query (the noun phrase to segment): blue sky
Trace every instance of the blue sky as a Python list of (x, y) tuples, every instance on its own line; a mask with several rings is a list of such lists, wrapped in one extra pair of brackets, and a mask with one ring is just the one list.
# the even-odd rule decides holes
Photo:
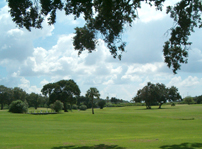
[[(188, 95), (197, 96), (202, 94), (202, 77), (201, 73), (202, 59), (202, 49), (201, 40), (202, 30), (196, 29), (196, 32), (189, 38), (193, 43), (189, 52), (189, 59), (188, 64), (182, 66), (177, 75), (173, 74), (171, 69), (168, 69), (164, 62), (162, 50), (163, 44), (167, 39), (166, 32), (173, 24), (172, 20), (163, 12), (158, 12), (151, 8), (147, 5), (143, 5), (142, 9), (138, 11), (139, 15), (139, 19), (134, 22), (132, 28), (126, 26), (123, 36), (123, 40), (127, 42), (126, 51), (122, 56), (122, 60), (113, 59), (102, 39), (99, 39), (99, 46), (97, 46), (96, 51), (90, 54), (86, 51), (82, 53), (79, 57), (72, 44), (72, 39), (75, 27), (79, 26), (83, 26), (84, 22), (82, 18), (74, 21), (73, 16), (65, 16), (64, 12), (58, 12), (57, 20), (55, 25), (51, 26), (44, 22), (42, 30), (32, 29), (32, 33), (24, 29), (20, 29), (13, 23), (8, 11), (7, 3), (1, 0), (0, 5), (0, 84), (9, 87), (20, 87), (29, 93), (33, 92), (40, 93), (41, 88), (47, 83), (54, 82), (64, 79), (73, 79), (79, 86), (83, 96), (90, 87), (97, 87), (101, 94), (101, 98), (112, 97), (117, 97), (129, 101), (134, 97), (138, 89), (142, 88), (149, 81), (153, 83), (163, 83), (169, 87), (173, 85), (179, 88), (180, 94), (184, 97)], [(176, 1), (168, 1), (172, 3)]]

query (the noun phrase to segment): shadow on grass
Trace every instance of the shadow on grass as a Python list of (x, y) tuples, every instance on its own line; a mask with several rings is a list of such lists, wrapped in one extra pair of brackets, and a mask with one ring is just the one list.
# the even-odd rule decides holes
[(173, 108), (167, 108), (169, 107), (164, 108), (164, 107), (159, 109), (159, 108), (154, 107), (154, 108), (149, 109), (145, 108), (135, 109), (136, 110), (149, 110), (147, 111), (152, 110), (158, 110), (171, 109), (175, 109)]
[(100, 145), (88, 146), (83, 146), (77, 147), (72, 145), (68, 146), (64, 146), (54, 147), (51, 149), (127, 149), (124, 147), (120, 147), (117, 145), (112, 145), (98, 144)]
[(160, 149), (195, 149), (202, 148), (202, 143), (182, 143), (178, 145), (174, 144), (175, 145), (165, 145), (160, 147)]

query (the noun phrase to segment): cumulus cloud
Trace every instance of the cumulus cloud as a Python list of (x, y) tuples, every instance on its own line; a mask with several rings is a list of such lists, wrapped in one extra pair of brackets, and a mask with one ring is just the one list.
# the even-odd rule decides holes
[(182, 65), (182, 70), (183, 72), (196, 73), (201, 73), (202, 71), (202, 69), (199, 68), (202, 66), (202, 45), (201, 47), (190, 49), (192, 50), (189, 50), (188, 64), (186, 64)]
[(2, 61), (6, 59), (10, 60), (24, 61), (27, 57), (31, 56), (34, 50), (33, 41), (34, 39), (42, 37), (45, 38), (46, 36), (50, 36), (54, 28), (53, 26), (48, 26), (47, 22), (44, 22), (44, 29), (42, 30), (33, 29), (32, 32), (27, 31), (26, 29), (22, 29), (16, 28), (16, 26), (14, 22), (12, 20), (8, 12), (9, 9), (8, 6), (4, 6), (4, 7), (0, 9), (0, 23), (1, 21), (0, 28), (0, 35), (1, 33), (0, 40), (0, 61)]
[[(62, 79), (72, 79), (79, 85), (82, 96), (91, 87), (97, 87), (101, 94), (101, 98), (110, 97), (116, 97), (126, 100), (131, 100), (135, 95), (138, 90), (147, 84), (147, 82), (158, 83), (164, 83), (169, 86), (174, 85), (178, 87), (182, 93), (186, 93), (187, 89), (195, 94), (199, 94), (199, 89), (195, 93), (193, 89), (200, 88), (202, 78), (196, 75), (196, 72), (201, 72), (202, 53), (201, 52), (200, 42), (198, 41), (189, 52), (189, 64), (182, 67), (181, 74), (174, 76), (171, 70), (167, 68), (166, 64), (163, 62), (162, 47), (167, 38), (164, 34), (172, 25), (172, 21), (167, 16), (155, 11), (152, 7), (152, 12), (148, 11), (147, 6), (142, 9), (142, 19), (134, 23), (133, 28), (127, 28), (123, 38), (127, 40), (126, 53), (124, 53), (121, 62), (117, 59), (113, 59), (103, 40), (99, 39), (99, 44), (96, 49), (96, 50), (91, 53), (85, 51), (78, 57), (78, 51), (75, 51), (72, 43), (74, 34), (72, 34), (74, 25), (83, 25), (82, 19), (75, 22), (71, 17), (68, 17), (62, 15), (57, 18), (58, 22), (62, 24), (62, 26), (56, 23), (55, 26), (49, 26), (45, 21), (42, 30), (37, 30), (33, 29), (31, 33), (27, 31), (28, 30), (16, 28), (9, 15), (7, 6), (1, 8), (0, 13), (0, 67), (3, 66), (6, 68), (7, 76), (0, 77), (0, 84), (4, 84), (8, 86), (18, 86), (29, 92), (33, 92), (40, 93), (42, 86), (48, 83), (58, 81)], [(198, 39), (199, 35), (192, 36), (192, 40)], [(64, 28), (64, 24), (70, 26), (71, 30)], [(148, 14), (153, 14), (151, 18)], [(57, 31), (61, 28), (61, 32)]]
[(179, 87), (192, 87), (200, 84), (200, 79), (198, 77), (194, 76), (195, 77), (191, 76), (188, 76), (186, 79), (182, 80), (181, 76), (177, 76), (179, 77), (173, 77), (169, 83), (169, 87), (170, 86), (174, 85), (175, 87), (175, 85)]
[(178, 87), (180, 92), (183, 97), (190, 95), (192, 96), (201, 95), (201, 93), (202, 79), (198, 77), (194, 76), (189, 76), (185, 78), (183, 78), (180, 76), (175, 76), (177, 77), (173, 77), (168, 84), (168, 86), (174, 86)]
[(45, 79), (43, 79), (40, 83), (42, 86), (48, 84), (50, 82)]
[(31, 82), (23, 77), (20, 79), (20, 84), (17, 86), (23, 89), (28, 93), (32, 93), (32, 92), (36, 93), (40, 93), (40, 91), (41, 89), (34, 85), (35, 86), (31, 86), (30, 83)]
[(134, 27), (127, 30), (127, 42), (126, 51), (127, 52), (123, 53), (122, 61), (128, 63), (138, 63), (142, 64), (154, 62), (162, 62), (163, 60), (163, 54), (162, 52), (164, 43), (167, 39), (167, 37), (165, 34), (167, 31), (172, 25), (172, 24), (171, 20), (167, 17), (166, 17), (160, 21), (154, 21), (154, 20), (147, 23), (142, 22), (133, 25)]

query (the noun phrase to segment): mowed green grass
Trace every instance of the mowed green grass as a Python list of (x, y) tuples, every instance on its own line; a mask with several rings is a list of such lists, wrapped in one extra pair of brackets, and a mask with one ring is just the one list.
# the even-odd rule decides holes
[(10, 113), (6, 110), (0, 111), (0, 149), (69, 149), (144, 149), (158, 149), (189, 149), (202, 148), (202, 105), (177, 105), (173, 107), (166, 105), (159, 109), (153, 106), (151, 110), (146, 110), (145, 107), (118, 107), (99, 109), (95, 109), (95, 114), (91, 115), (91, 110), (83, 111), (74, 110), (73, 112), (49, 115), (14, 114)]

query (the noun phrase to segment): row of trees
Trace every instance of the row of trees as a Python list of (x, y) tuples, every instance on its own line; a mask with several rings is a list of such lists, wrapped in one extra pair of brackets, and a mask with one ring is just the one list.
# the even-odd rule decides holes
[(145, 86), (141, 89), (138, 90), (136, 95), (132, 100), (136, 102), (144, 102), (146, 103), (146, 107), (147, 109), (151, 109), (151, 106), (157, 104), (159, 105), (159, 109), (161, 108), (162, 104), (168, 102), (181, 101), (182, 98), (178, 91), (178, 90), (175, 86), (171, 86), (170, 88), (167, 87), (163, 84), (159, 84), (161, 83), (154, 84), (150, 82), (148, 82), (146, 86)]
[(62, 102), (64, 107), (63, 108), (66, 113), (70, 107), (71, 110), (73, 104), (77, 104), (78, 106), (85, 105), (89, 108), (92, 108), (92, 112), (94, 115), (94, 110), (95, 104), (94, 99), (100, 107), (101, 108), (105, 107), (104, 106), (105, 102), (99, 99), (100, 95), (98, 90), (95, 88), (91, 88), (87, 91), (85, 96), (80, 96), (80, 90), (78, 86), (74, 81), (75, 80), (60, 80), (60, 81), (53, 83), (49, 83), (43, 86), (43, 87), (41, 91), (43, 95), (34, 93), (29, 94), (27, 93), (22, 89), (18, 87), (12, 88), (8, 88), (2, 85), (0, 87), (0, 101), (1, 109), (2, 111), (5, 105), (9, 105), (14, 101), (20, 100), (26, 103), (30, 107), (35, 107), (36, 110), (38, 106), (44, 107), (49, 106), (58, 100)]
[[(12, 101), (20, 100), (26, 103), (30, 107), (35, 107), (36, 110), (39, 106), (43, 107), (47, 107), (56, 102), (57, 100), (63, 103), (63, 108), (65, 112), (72, 108), (72, 104), (77, 104), (77, 106), (85, 105), (88, 108), (92, 108), (92, 114), (94, 114), (94, 107), (98, 105), (102, 109), (107, 102), (114, 103), (114, 104), (126, 102), (124, 100), (113, 97), (109, 98), (108, 96), (106, 100), (101, 100), (99, 91), (95, 88), (88, 89), (85, 96), (80, 96), (80, 90), (78, 86), (74, 80), (61, 80), (54, 83), (49, 83), (43, 86), (41, 91), (44, 96), (34, 93), (28, 94), (22, 89), (18, 87), (12, 88), (8, 88), (2, 85), (0, 87), (0, 97), (1, 111), (5, 104), (10, 105)], [(176, 87), (172, 86), (169, 88), (164, 85), (159, 83), (155, 84), (149, 82), (143, 88), (138, 90), (136, 96), (132, 100), (138, 103), (144, 102), (147, 109), (151, 109), (151, 105), (159, 105), (159, 108), (161, 108), (162, 104), (167, 102), (182, 101), (182, 99)], [(202, 94), (201, 96), (197, 96), (193, 98), (191, 97), (187, 97), (183, 99), (183, 102), (188, 104), (193, 103), (202, 103)]]
[(115, 97), (111, 97), (110, 102), (115, 104), (122, 103), (123, 103), (123, 100), (121, 99), (119, 99)]
[(202, 95), (198, 96), (196, 96), (194, 97), (188, 96), (183, 99), (183, 103), (192, 104), (202, 104)]
[(36, 110), (38, 106), (43, 106), (47, 105), (48, 101), (48, 98), (43, 96), (39, 94), (33, 93), (29, 94), (27, 93), (22, 89), (18, 87), (13, 88), (9, 88), (2, 85), (0, 85), (0, 98), (1, 110), (3, 110), (4, 106), (5, 105), (9, 105), (13, 102), (12, 101), (20, 100), (24, 102), (28, 102), (26, 103), (31, 107), (35, 107)]
[[(79, 97), (81, 92), (78, 86), (74, 80), (69, 79), (71, 80), (69, 80), (61, 80), (57, 82), (53, 83), (49, 83), (43, 86), (42, 91), (41, 89), (42, 94), (49, 98), (49, 104), (51, 104), (55, 102), (56, 100), (60, 100), (63, 103), (64, 107), (64, 112), (67, 112), (68, 110), (68, 105), (70, 105), (70, 109), (72, 109), (72, 105), (77, 103), (77, 98), (79, 103), (79, 105), (84, 98), (85, 103), (87, 97), (90, 101), (91, 102), (92, 114), (94, 114), (94, 98), (95, 96), (98, 100), (100, 96), (100, 95), (98, 90), (95, 88), (89, 88), (91, 89), (87, 90), (86, 95), (85, 97)], [(87, 101), (87, 106), (89, 103), (89, 101)]]

